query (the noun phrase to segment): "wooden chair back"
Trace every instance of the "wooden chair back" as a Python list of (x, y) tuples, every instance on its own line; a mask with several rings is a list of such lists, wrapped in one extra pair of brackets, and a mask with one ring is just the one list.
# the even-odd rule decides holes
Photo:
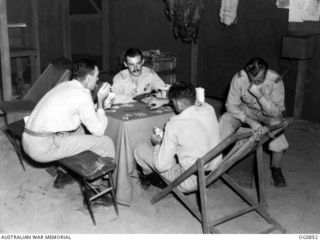
[[(220, 224), (254, 210), (262, 216), (267, 222), (273, 226), (265, 232), (270, 232), (278, 228), (282, 232), (286, 231), (273, 219), (272, 219), (265, 209), (264, 186), (264, 174), (262, 150), (262, 145), (266, 142), (283, 132), (284, 128), (293, 120), (287, 119), (280, 124), (266, 128), (262, 132), (256, 133), (249, 132), (247, 133), (233, 133), (202, 157), (194, 164), (172, 182), (169, 181), (163, 177), (155, 170), (167, 185), (167, 187), (154, 196), (150, 202), (154, 204), (171, 192), (173, 192), (180, 200), (202, 224), (204, 233), (219, 232), (215, 227)], [(207, 207), (207, 200), (206, 187), (212, 183), (220, 177), (248, 203), (250, 207), (220, 219), (213, 222), (211, 226), (209, 225)], [(257, 186), (258, 190), (258, 202), (252, 200), (250, 196), (226, 173), (229, 168), (253, 151), (257, 151), (258, 182)], [(200, 194), (200, 209), (183, 194), (177, 187), (179, 185), (193, 174), (197, 174), (199, 183), (197, 192)], [(234, 143), (236, 145), (223, 158), (220, 163), (215, 163), (216, 167), (208, 175), (204, 167), (217, 156)]]

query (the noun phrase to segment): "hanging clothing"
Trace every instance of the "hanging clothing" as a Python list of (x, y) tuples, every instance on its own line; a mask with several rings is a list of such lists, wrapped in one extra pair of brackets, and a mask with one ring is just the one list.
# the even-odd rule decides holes
[(220, 22), (228, 26), (234, 23), (236, 23), (237, 16), (238, 0), (221, 0), (221, 5), (220, 12), (219, 17), (220, 15)]
[(190, 43), (193, 41), (196, 42), (198, 37), (200, 23), (204, 10), (204, 5), (202, 0), (165, 0), (166, 6), (165, 12), (169, 19), (169, 20), (173, 22), (173, 26), (174, 32), (175, 37), (180, 38), (185, 42)]

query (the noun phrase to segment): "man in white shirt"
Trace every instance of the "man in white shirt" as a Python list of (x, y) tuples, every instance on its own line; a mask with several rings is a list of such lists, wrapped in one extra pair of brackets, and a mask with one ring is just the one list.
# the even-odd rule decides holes
[(132, 100), (136, 96), (158, 90), (165, 86), (165, 84), (159, 76), (151, 69), (147, 67), (143, 66), (145, 60), (142, 53), (140, 49), (134, 48), (130, 48), (125, 52), (124, 59), (124, 64), (126, 68), (114, 76), (113, 81), (112, 92), (116, 93), (115, 102), (128, 102)]
[[(22, 140), (22, 144), (25, 151), (32, 159), (38, 162), (45, 163), (55, 161), (60, 159), (78, 154), (84, 151), (91, 151), (102, 157), (114, 157), (115, 152), (113, 143), (111, 139), (104, 135), (108, 120), (103, 109), (103, 103), (109, 94), (111, 86), (104, 82), (97, 94), (98, 101), (96, 110), (92, 99), (91, 92), (95, 88), (99, 72), (97, 65), (93, 62), (89, 60), (82, 60), (73, 64), (72, 75), (72, 80), (61, 83), (52, 89), (39, 101), (26, 122)], [(60, 171), (55, 182), (55, 187), (62, 188), (58, 184), (59, 180), (66, 179), (66, 174)], [(82, 125), (88, 130), (91, 134), (86, 134)]]
[[(135, 160), (142, 169), (144, 175), (149, 176), (153, 175), (150, 166), (170, 181), (172, 181), (180, 175), (200, 158), (213, 148), (220, 142), (219, 131), (219, 127), (215, 112), (211, 105), (204, 103), (201, 104), (195, 103), (196, 93), (194, 86), (189, 83), (180, 83), (176, 82), (169, 88), (168, 97), (172, 103), (177, 115), (173, 116), (166, 124), (163, 139), (156, 135), (152, 135), (151, 139), (151, 143), (144, 143), (137, 146), (134, 151)], [(184, 192), (194, 191), (197, 187), (197, 176), (193, 175), (179, 185), (179, 189)], [(221, 160), (221, 156), (219, 156), (210, 162), (210, 166), (216, 166)], [(212, 170), (209, 166), (206, 167)]]
[[(282, 118), (282, 114), (285, 109), (285, 94), (283, 81), (279, 75), (274, 71), (269, 69), (267, 62), (260, 58), (252, 58), (246, 65), (244, 69), (235, 74), (231, 82), (226, 104), (227, 112), (222, 115), (219, 121), (220, 127), (220, 135), (222, 140), (241, 126), (241, 125), (246, 124), (254, 131), (262, 127), (262, 125), (274, 125), (281, 122)], [(282, 187), (287, 186), (281, 170), (283, 153), (288, 147), (288, 142), (283, 134), (269, 143), (269, 150), (272, 151), (272, 160), (271, 169), (275, 187)]]

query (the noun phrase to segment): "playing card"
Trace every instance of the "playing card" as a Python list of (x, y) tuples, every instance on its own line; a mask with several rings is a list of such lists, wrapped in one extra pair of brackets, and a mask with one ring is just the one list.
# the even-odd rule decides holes
[(147, 116), (147, 114), (143, 112), (137, 112), (132, 114), (138, 117), (142, 117)]
[(114, 109), (105, 109), (105, 112), (112, 113), (116, 112), (116, 110)]
[(133, 104), (125, 103), (127, 104), (122, 104), (121, 107), (134, 107), (134, 105)]

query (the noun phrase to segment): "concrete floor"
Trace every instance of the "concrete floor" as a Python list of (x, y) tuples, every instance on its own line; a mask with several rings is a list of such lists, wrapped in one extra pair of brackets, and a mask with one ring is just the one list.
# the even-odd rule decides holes
[[(154, 187), (146, 191), (141, 189), (137, 180), (133, 178), (134, 186), (134, 199), (131, 207), (119, 206), (120, 216), (116, 216), (113, 207), (99, 207), (94, 209), (97, 225), (93, 225), (87, 210), (83, 206), (79, 186), (77, 182), (62, 189), (54, 189), (52, 185), (54, 180), (43, 168), (39, 168), (26, 163), (26, 172), (23, 171), (12, 146), (1, 131), (0, 139), (0, 233), (60, 233), (123, 234), (149, 233), (156, 234), (201, 234), (202, 230), (200, 223), (171, 194), (164, 199), (153, 205), (149, 201), (160, 190)], [(320, 169), (320, 125), (304, 121), (296, 121), (287, 128), (286, 133), (290, 146), (285, 156), (284, 173), (288, 184), (287, 188), (276, 188), (271, 185), (270, 171), (266, 169), (268, 182), (266, 191), (267, 209), (271, 216), (279, 222), (286, 229), (287, 233), (320, 233), (320, 183), (319, 179)], [(226, 186), (221, 181), (219, 185), (215, 185), (208, 190), (210, 212), (212, 217), (216, 219), (242, 207), (246, 206), (243, 201)], [(251, 213), (218, 227), (222, 233), (242, 234), (255, 233), (264, 230), (269, 227), (257, 214)], [(253, 189), (246, 189), (253, 195)], [(195, 195), (190, 195), (191, 199), (195, 200)], [(267, 153), (264, 159), (269, 162)]]

